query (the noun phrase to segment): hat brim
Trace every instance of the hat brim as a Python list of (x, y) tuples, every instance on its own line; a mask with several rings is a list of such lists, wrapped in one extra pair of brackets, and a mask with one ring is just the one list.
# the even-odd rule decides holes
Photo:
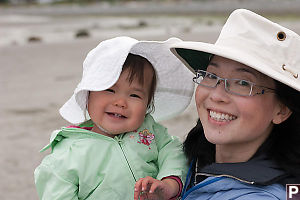
[(201, 42), (181, 42), (176, 44), (171, 47), (171, 52), (177, 57), (184, 63), (186, 67), (194, 73), (198, 70), (206, 70), (211, 55), (217, 55), (229, 59), (236, 61), (252, 68), (270, 77), (299, 91), (300, 91), (300, 87), (296, 79), (287, 78), (286, 74), (280, 68), (276, 67), (271, 67), (269, 62), (259, 57), (254, 57), (250, 54), (248, 52), (238, 51), (236, 49), (228, 47), (220, 46), (213, 44)]
[(170, 50), (171, 45), (183, 41), (177, 38), (171, 38), (165, 41), (141, 41), (134, 45), (130, 52), (131, 53), (145, 57), (152, 64), (155, 69), (157, 73), (158, 81), (156, 90), (154, 96), (154, 105), (155, 109), (152, 114), (155, 120), (159, 121), (168, 119), (173, 117), (185, 110), (189, 104), (193, 94), (194, 90), (194, 83), (190, 80), (192, 80), (193, 74), (183, 66), (182, 62), (180, 62)]
[(251, 67), (259, 71), (260, 71), (260, 67), (257, 67), (256, 63), (251, 61), (253, 58), (243, 52), (234, 50), (236, 49), (216, 45), (214, 44), (199, 42), (183, 42), (175, 44), (177, 45), (171, 48), (172, 53), (178, 57), (192, 72), (199, 70), (205, 70), (209, 63), (211, 55), (216, 55), (236, 61)]

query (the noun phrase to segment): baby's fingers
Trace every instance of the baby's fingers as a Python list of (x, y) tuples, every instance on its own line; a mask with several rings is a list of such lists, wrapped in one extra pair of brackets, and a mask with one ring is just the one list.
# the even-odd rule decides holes
[(134, 200), (138, 200), (140, 194), (142, 190), (141, 191), (142, 187), (142, 183), (143, 179), (139, 179), (136, 183), (134, 189)]
[(147, 195), (146, 193), (147, 193), (149, 189), (149, 185), (147, 184), (150, 184), (151, 180), (149, 177), (145, 177), (147, 178), (142, 178), (137, 181), (135, 185), (134, 192), (134, 200), (138, 200), (140, 197), (140, 199), (144, 199)]
[(153, 182), (149, 190), (149, 193), (152, 193), (157, 192), (163, 189), (163, 185), (162, 181), (157, 180)]
[(144, 192), (148, 192), (149, 191), (149, 187), (152, 181), (151, 182), (152, 178), (153, 177), (147, 177), (143, 178), (141, 185), (141, 191)]

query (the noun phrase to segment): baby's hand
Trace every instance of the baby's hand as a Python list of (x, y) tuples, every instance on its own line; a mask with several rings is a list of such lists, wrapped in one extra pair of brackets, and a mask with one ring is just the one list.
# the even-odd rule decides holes
[[(163, 181), (155, 179), (149, 176), (140, 179), (136, 182), (134, 192), (134, 200), (138, 200), (140, 197), (140, 200), (147, 200), (145, 199), (154, 200), (167, 200), (176, 195), (176, 191), (175, 191), (171, 191), (175, 189), (168, 184), (169, 179), (164, 179)], [(173, 195), (174, 193), (175, 192), (175, 195)]]

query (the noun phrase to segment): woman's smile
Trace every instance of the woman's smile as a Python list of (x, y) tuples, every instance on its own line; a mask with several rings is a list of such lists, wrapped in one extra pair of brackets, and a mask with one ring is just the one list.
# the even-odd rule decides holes
[(229, 122), (236, 119), (237, 117), (228, 113), (225, 113), (212, 110), (208, 110), (209, 115), (210, 119), (220, 122)]

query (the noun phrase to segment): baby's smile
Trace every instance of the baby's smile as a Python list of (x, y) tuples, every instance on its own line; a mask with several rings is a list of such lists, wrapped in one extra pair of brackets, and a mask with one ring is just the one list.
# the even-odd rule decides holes
[(128, 118), (126, 116), (116, 113), (107, 112), (108, 115), (113, 117), (120, 118)]

